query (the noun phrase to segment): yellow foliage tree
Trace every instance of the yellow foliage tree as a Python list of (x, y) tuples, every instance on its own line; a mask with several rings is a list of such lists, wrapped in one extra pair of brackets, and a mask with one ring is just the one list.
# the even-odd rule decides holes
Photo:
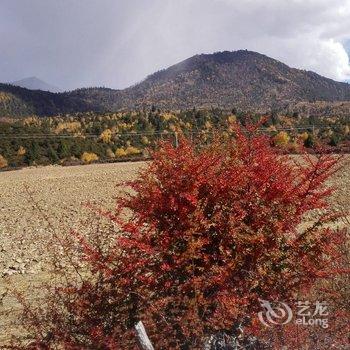
[(98, 160), (99, 158), (95, 153), (85, 152), (84, 152), (81, 157), (81, 160), (85, 163), (90, 163)]
[(125, 149), (127, 150), (125, 150), (127, 155), (136, 155), (141, 153), (141, 151), (137, 148), (133, 146), (130, 146)]
[(299, 137), (302, 141), (306, 141), (306, 139), (307, 139), (309, 135), (308, 132), (304, 131), (306, 132), (303, 132), (303, 133), (299, 135)]
[(148, 136), (142, 136), (141, 141), (143, 145), (148, 145), (150, 142), (147, 137)]
[(0, 168), (4, 168), (8, 166), (8, 162), (7, 162), (6, 158), (1, 155), (0, 156)]
[(26, 149), (22, 146), (20, 146), (17, 152), (17, 155), (20, 156), (24, 156), (26, 153)]
[(28, 117), (24, 119), (23, 119), (22, 123), (24, 123), (22, 124), (26, 126), (33, 125), (41, 125), (41, 121), (40, 120), (39, 121), (37, 117), (33, 116), (34, 117)]
[(237, 119), (235, 115), (229, 115), (228, 118), (228, 123), (235, 123)]
[(11, 101), (11, 100), (13, 96), (13, 95), (8, 93), (2, 92), (0, 92), (0, 101), (3, 102)]
[(290, 140), (290, 137), (287, 132), (284, 131), (280, 131), (274, 138), (274, 140), (275, 144), (280, 146), (284, 146), (288, 144)]
[(73, 133), (79, 131), (81, 128), (81, 123), (77, 121), (74, 121), (70, 122), (64, 122), (58, 123), (58, 124), (55, 129), (54, 132), (58, 134), (64, 131), (71, 133)]
[(117, 148), (115, 152), (115, 156), (118, 158), (122, 157), (127, 156), (127, 154), (125, 150), (123, 149), (125, 148)]
[(229, 140), (229, 133), (227, 131), (223, 131), (222, 134), (223, 139), (227, 140), (228, 138)]
[(161, 115), (161, 117), (164, 121), (168, 121), (175, 117), (173, 114), (169, 113), (165, 113)]
[(100, 137), (100, 139), (105, 143), (110, 143), (112, 139), (112, 131), (109, 129), (104, 130), (101, 134)]

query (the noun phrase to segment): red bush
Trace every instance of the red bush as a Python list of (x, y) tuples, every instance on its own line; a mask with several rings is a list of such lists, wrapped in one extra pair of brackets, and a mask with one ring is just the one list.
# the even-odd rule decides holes
[[(92, 276), (99, 276), (84, 285), (59, 292), (65, 301), (52, 322), (46, 344), (63, 344), (67, 348), (85, 348), (102, 349), (123, 348), (130, 349), (136, 346), (131, 326), (141, 319), (144, 323), (152, 341), (157, 349), (201, 349), (207, 337), (219, 331), (229, 332), (245, 318), (250, 326), (254, 331), (254, 320), (260, 308), (259, 298), (274, 301), (293, 301), (298, 291), (312, 286), (316, 279), (335, 273), (334, 266), (338, 244), (344, 240), (342, 231), (335, 231), (325, 225), (336, 218), (328, 206), (327, 199), (332, 190), (324, 183), (336, 169), (338, 158), (330, 155), (308, 156), (293, 158), (276, 155), (267, 137), (256, 134), (254, 126), (242, 130), (237, 126), (234, 140), (223, 143), (218, 139), (207, 147), (198, 150), (187, 139), (182, 139), (177, 149), (169, 143), (163, 143), (158, 151), (153, 154), (153, 160), (134, 182), (129, 183), (133, 191), (127, 195), (118, 199), (116, 213), (102, 213), (117, 224), (116, 246), (105, 254), (81, 239), (85, 257), (92, 269)], [(305, 229), (301, 224), (309, 219), (309, 224)]]

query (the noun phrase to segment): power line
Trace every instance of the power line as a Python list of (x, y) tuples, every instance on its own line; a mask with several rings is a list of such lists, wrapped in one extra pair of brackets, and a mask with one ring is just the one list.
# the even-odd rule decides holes
[[(0, 139), (71, 139), (100, 138), (101, 135), (97, 134), (91, 134), (89, 133), (73, 135), (71, 134), (58, 134), (47, 133), (43, 134), (4, 134), (0, 134)], [(288, 127), (275, 127), (274, 129), (266, 128), (259, 128), (258, 131), (272, 133), (278, 131), (311, 131), (329, 129), (333, 130), (334, 129), (339, 128), (339, 126), (331, 127), (333, 126), (315, 125), (306, 125), (308, 126)], [(116, 137), (122, 137), (145, 136), (161, 136), (159, 137), (173, 136), (177, 134), (176, 132), (132, 132), (130, 133), (114, 133), (113, 136)], [(207, 131), (203, 130), (199, 131), (189, 131), (183, 132), (188, 135), (203, 134), (212, 134), (216, 131), (217, 132), (223, 132), (228, 130), (222, 129), (217, 129), (214, 131)]]

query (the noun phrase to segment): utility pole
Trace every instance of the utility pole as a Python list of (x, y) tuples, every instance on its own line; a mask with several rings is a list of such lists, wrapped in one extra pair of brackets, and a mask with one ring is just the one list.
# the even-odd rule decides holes
[(135, 326), (136, 333), (139, 344), (141, 350), (154, 350), (154, 348), (152, 344), (149, 339), (142, 321), (139, 321)]
[(178, 148), (179, 144), (178, 140), (178, 136), (177, 132), (174, 133), (175, 141), (175, 147)]

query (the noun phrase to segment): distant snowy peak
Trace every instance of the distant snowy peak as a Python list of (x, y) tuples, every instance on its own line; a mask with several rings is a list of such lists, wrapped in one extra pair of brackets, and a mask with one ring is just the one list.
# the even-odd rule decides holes
[(32, 90), (38, 90), (54, 92), (62, 92), (62, 90), (55, 86), (49, 84), (35, 77), (28, 77), (17, 81), (11, 82), (11, 84)]

